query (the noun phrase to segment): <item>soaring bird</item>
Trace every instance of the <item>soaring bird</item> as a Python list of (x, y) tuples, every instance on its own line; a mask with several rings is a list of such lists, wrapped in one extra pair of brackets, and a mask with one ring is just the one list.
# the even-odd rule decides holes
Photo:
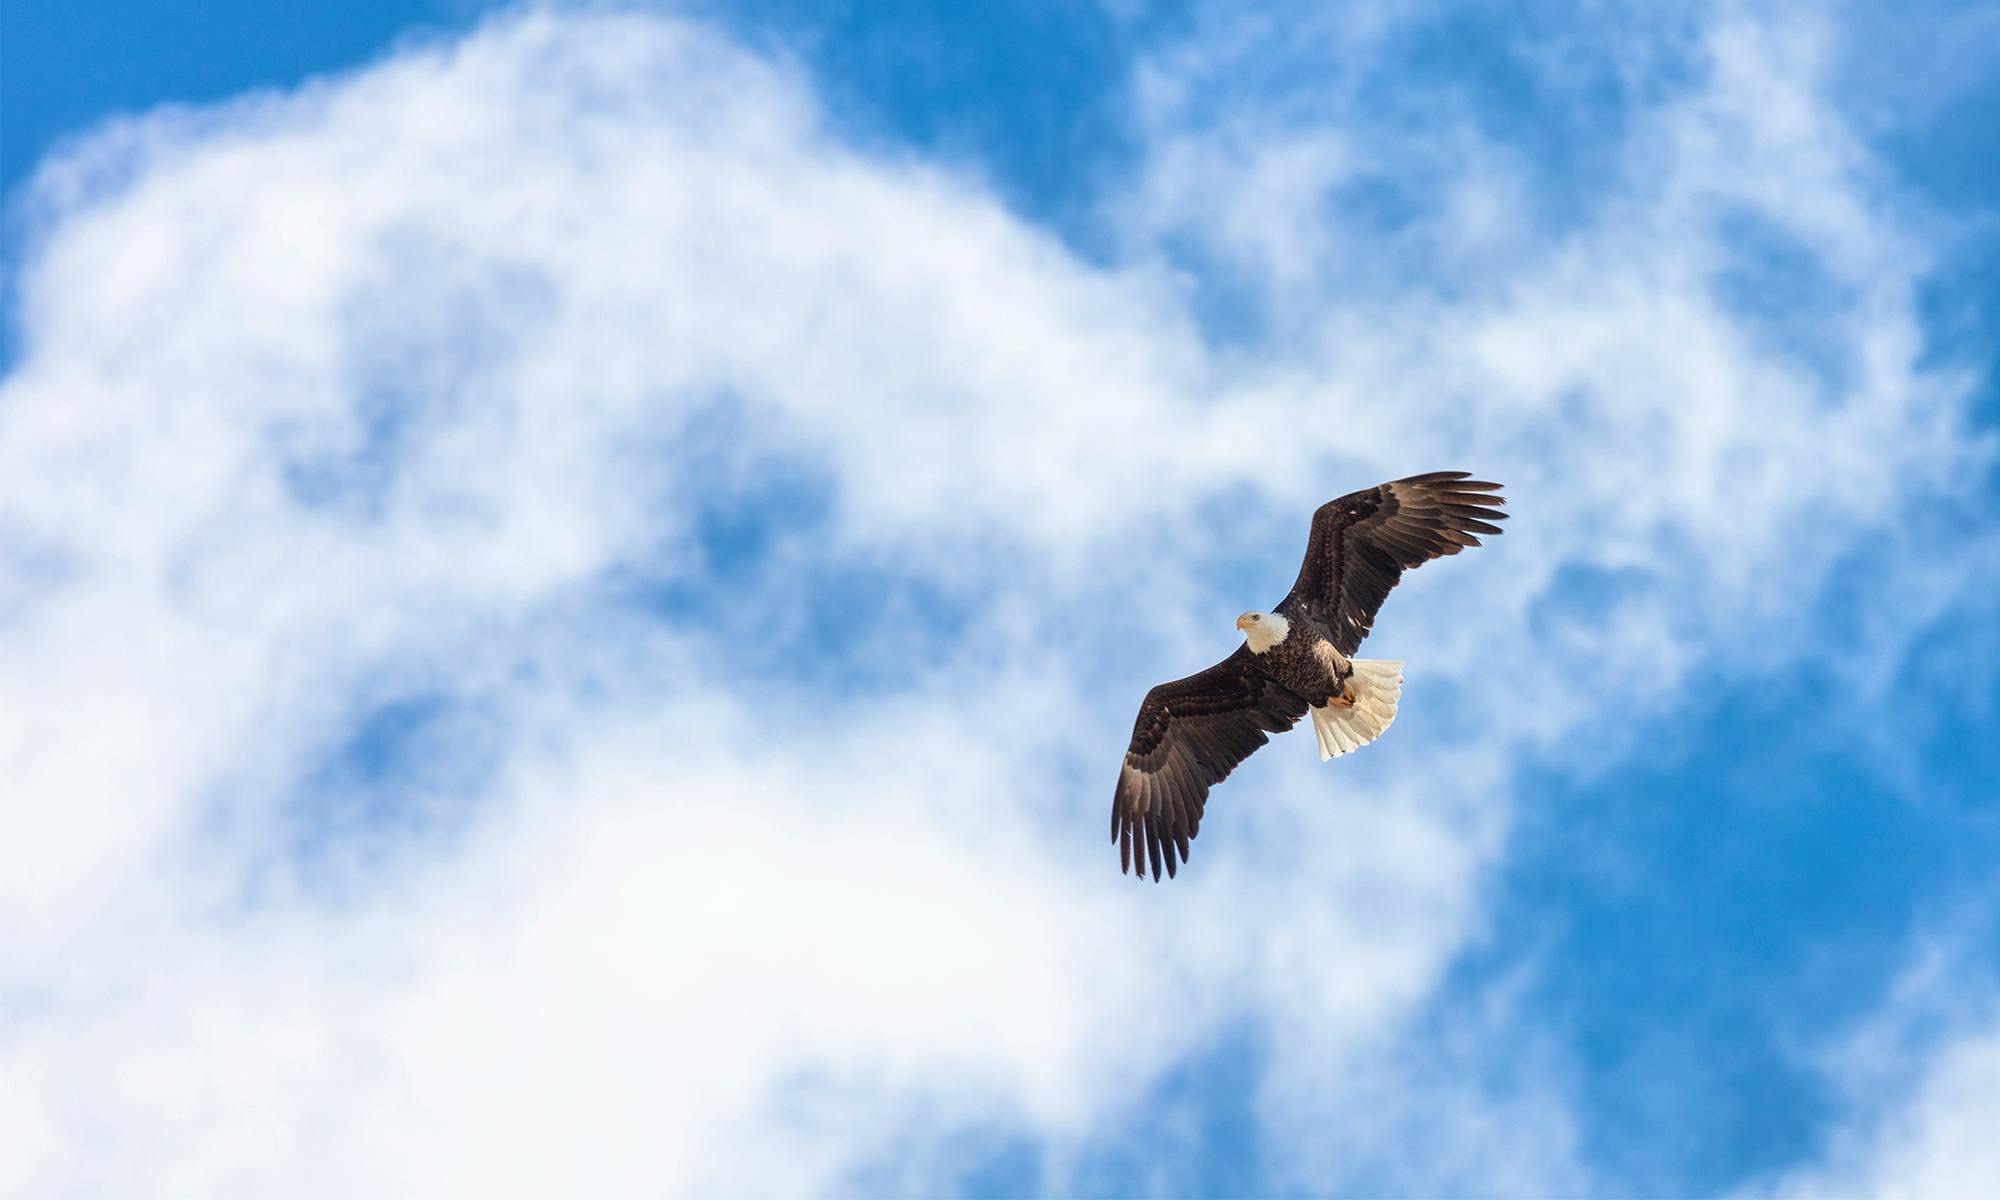
[(1402, 684), (1402, 662), (1353, 659), (1388, 594), (1404, 571), (1481, 543), (1477, 534), (1501, 534), (1500, 485), (1454, 471), (1411, 476), (1337, 498), (1315, 511), (1303, 564), (1289, 594), (1270, 611), (1245, 611), (1235, 622), (1247, 640), (1230, 657), (1196, 674), (1152, 688), (1141, 704), (1114, 796), (1110, 830), (1124, 870), (1173, 877), (1196, 835), (1209, 791), (1275, 733), (1288, 731), (1310, 711), (1322, 761), (1357, 749), (1379, 737), (1395, 717)]

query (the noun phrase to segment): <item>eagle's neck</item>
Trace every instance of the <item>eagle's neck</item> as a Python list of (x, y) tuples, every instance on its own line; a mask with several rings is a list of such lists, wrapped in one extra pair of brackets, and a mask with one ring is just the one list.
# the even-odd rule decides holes
[(1246, 629), (1246, 639), (1253, 654), (1262, 654), (1286, 640), (1289, 632), (1289, 624), (1285, 617), (1275, 613), (1264, 614), (1261, 620)]

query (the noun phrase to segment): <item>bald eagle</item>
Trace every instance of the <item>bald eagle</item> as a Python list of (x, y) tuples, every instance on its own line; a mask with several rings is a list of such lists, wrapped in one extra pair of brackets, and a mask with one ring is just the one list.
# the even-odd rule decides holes
[(1403, 663), (1352, 658), (1403, 571), (1481, 543), (1476, 534), (1501, 534), (1499, 484), (1473, 480), (1464, 472), (1435, 472), (1397, 480), (1335, 499), (1315, 511), (1303, 564), (1289, 594), (1269, 612), (1247, 611), (1235, 621), (1247, 640), (1229, 657), (1204, 671), (1151, 689), (1140, 707), (1114, 796), (1110, 827), (1124, 871), (1173, 876), (1195, 838), (1209, 790), (1276, 733), (1287, 731), (1310, 711), (1322, 761), (1358, 749), (1384, 732), (1397, 713)]

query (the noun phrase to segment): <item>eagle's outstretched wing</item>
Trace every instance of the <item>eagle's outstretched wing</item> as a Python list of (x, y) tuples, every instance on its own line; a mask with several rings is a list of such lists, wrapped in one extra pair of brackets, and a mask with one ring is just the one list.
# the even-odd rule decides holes
[(1143, 879), (1150, 859), (1152, 877), (1157, 881), (1163, 866), (1170, 877), (1187, 858), (1190, 841), (1196, 835), (1208, 791), (1268, 740), (1267, 733), (1288, 731), (1307, 713), (1308, 702), (1255, 667), (1248, 647), (1240, 647), (1230, 658), (1192, 676), (1154, 687), (1143, 700), (1115, 790), (1110, 836), (1119, 843), (1122, 868), (1130, 872), (1135, 862)]
[(1326, 626), (1334, 644), (1344, 655), (1353, 655), (1369, 631), (1378, 610), (1404, 571), (1480, 543), (1476, 534), (1501, 534), (1494, 522), (1505, 518), (1498, 484), (1471, 480), (1467, 472), (1435, 472), (1390, 482), (1330, 501), (1315, 512), (1304, 562), (1290, 594), (1278, 607), (1280, 613), (1298, 605)]

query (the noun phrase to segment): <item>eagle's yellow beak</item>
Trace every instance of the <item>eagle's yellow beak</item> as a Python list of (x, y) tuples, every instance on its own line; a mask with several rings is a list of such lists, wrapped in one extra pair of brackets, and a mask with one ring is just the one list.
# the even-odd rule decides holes
[(1247, 614), (1238, 617), (1235, 623), (1238, 630), (1247, 630), (1251, 622), (1251, 617)]

